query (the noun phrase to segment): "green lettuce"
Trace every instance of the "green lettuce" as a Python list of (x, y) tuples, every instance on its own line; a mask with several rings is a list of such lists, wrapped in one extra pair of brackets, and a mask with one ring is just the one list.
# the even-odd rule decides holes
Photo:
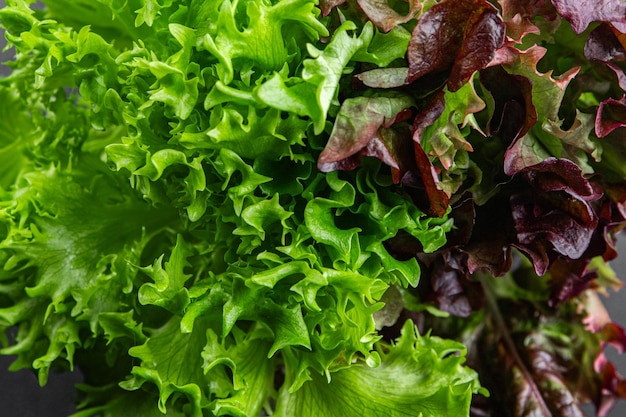
[(315, 166), (338, 106), (340, 87), (358, 62), (385, 65), (402, 58), (409, 40), (406, 29), (382, 33), (370, 23), (331, 23), (310, 0), (187, 1), (155, 0), (104, 1), (46, 1), (44, 10), (33, 10), (28, 1), (9, 0), (0, 15), (9, 42), (17, 49), (10, 76), (0, 79), (1, 104), (0, 167), (0, 324), (6, 333), (18, 329), (13, 341), (4, 340), (3, 354), (18, 355), (12, 369), (35, 368), (43, 386), (51, 369), (78, 367), (85, 376), (77, 417), (133, 415), (203, 416), (336, 415), (361, 407), (365, 415), (379, 415), (398, 405), (397, 415), (467, 415), (472, 395), (482, 391), (476, 373), (463, 365), (465, 350), (459, 343), (419, 333), (413, 322), (407, 321), (397, 338), (383, 338), (375, 313), (384, 308), (386, 292), (417, 285), (421, 273), (417, 260), (392, 257), (385, 243), (402, 233), (431, 253), (444, 245), (453, 222), (446, 216), (431, 219), (394, 185), (390, 173), (377, 161), (365, 161), (358, 173), (320, 172)]

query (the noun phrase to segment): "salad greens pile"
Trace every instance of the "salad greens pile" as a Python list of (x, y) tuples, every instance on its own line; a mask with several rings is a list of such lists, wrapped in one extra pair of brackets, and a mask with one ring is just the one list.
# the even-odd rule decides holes
[(619, 0), (440, 0), (44, 0), (44, 8), (33, 8), (34, 0), (7, 0), (0, 19), (15, 57), (0, 84), (0, 314), (2, 354), (18, 356), (11, 369), (34, 368), (43, 386), (50, 372), (78, 367), (84, 375), (76, 417), (163, 416), (489, 416), (581, 416), (580, 403), (593, 402), (603, 417), (617, 398), (626, 397), (626, 384), (603, 354), (605, 345), (626, 348), (626, 333), (608, 317), (598, 295), (621, 284), (606, 262), (616, 258), (615, 236), (626, 224), (626, 4)]

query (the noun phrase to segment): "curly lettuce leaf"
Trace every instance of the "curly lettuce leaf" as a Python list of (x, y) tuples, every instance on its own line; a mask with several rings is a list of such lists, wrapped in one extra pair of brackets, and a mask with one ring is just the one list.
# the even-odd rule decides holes
[[(87, 386), (79, 386), (80, 390), (90, 399), (78, 405), (81, 410), (71, 415), (70, 417), (91, 417), (96, 414), (105, 417), (135, 416), (139, 415), (147, 417), (183, 417), (189, 415), (185, 411), (171, 407), (164, 413), (154, 406), (152, 394), (146, 391), (126, 391), (116, 386), (108, 386), (95, 388)], [(112, 398), (104, 404), (93, 404), (96, 398), (104, 398)]]
[(12, 117), (13, 124), (3, 124), (3, 128), (0, 134), (0, 160), (2, 163), (0, 170), (0, 190), (4, 190), (8, 191), (15, 182), (25, 165), (29, 165), (29, 159), (24, 151), (25, 143), (29, 142), (25, 136), (29, 132), (32, 136), (36, 136), (33, 131), (27, 127), (31, 124), (31, 120), (27, 116), (24, 105), (20, 100), (17, 92), (7, 88), (0, 87), (0, 105), (2, 114)]
[(146, 382), (153, 382), (159, 390), (158, 404), (159, 410), (163, 413), (167, 413), (167, 402), (174, 394), (185, 396), (192, 408), (191, 413), (194, 417), (202, 416), (202, 403), (206, 395), (203, 391), (210, 386), (202, 367), (203, 361), (201, 356), (202, 348), (206, 343), (206, 334), (198, 327), (193, 333), (180, 333), (180, 320), (172, 319), (162, 327), (155, 330), (143, 345), (133, 347), (129, 351), (130, 355), (142, 361), (142, 365), (134, 367), (132, 371), (133, 378), (123, 382), (122, 387), (128, 390), (137, 390)]
[[(426, 336), (419, 336), (412, 322), (407, 321), (402, 328), (402, 333), (396, 343), (380, 349), (381, 363), (374, 368), (363, 364), (356, 364), (333, 373), (330, 382), (318, 374), (293, 393), (285, 388), (279, 392), (274, 416), (324, 416), (347, 415), (357, 410), (363, 415), (372, 417), (390, 413), (399, 416), (415, 416), (468, 415), (472, 394), (479, 391), (475, 372), (463, 367), (465, 348), (460, 344)], [(287, 373), (294, 364), (286, 360)]]
[(253, 416), (260, 415), (262, 410), (269, 408), (269, 399), (275, 397), (274, 387), (275, 369), (275, 362), (267, 359), (271, 337), (263, 328), (258, 328), (246, 333), (240, 332), (236, 337), (238, 342), (228, 346), (221, 345), (216, 335), (209, 332), (208, 337), (209, 341), (203, 353), (205, 372), (213, 379), (218, 380), (214, 375), (219, 372), (228, 379), (228, 373), (224, 372), (228, 368), (232, 374), (232, 379), (224, 385), (231, 391), (231, 395), (214, 400), (213, 413), (217, 416)]
[[(297, 29), (291, 27), (289, 31), (300, 38), (303, 34), (311, 40), (328, 35), (328, 31), (314, 15), (314, 3), (308, 0), (289, 0), (273, 4), (269, 1), (223, 2), (216, 15), (211, 17), (215, 21), (213, 30), (202, 37), (199, 41), (203, 48), (219, 59), (220, 63), (217, 68), (219, 78), (227, 85), (233, 80), (235, 64), (243, 60), (252, 61), (264, 71), (279, 70), (292, 54), (299, 53), (294, 48), (294, 39), (284, 38), (283, 27), (297, 25)], [(240, 13), (246, 13), (248, 24), (242, 28), (242, 20)]]
[(285, 79), (278, 73), (260, 86), (256, 92), (256, 97), (260, 102), (272, 107), (308, 116), (313, 120), (315, 134), (321, 133), (325, 126), (325, 120), (331, 104), (336, 97), (340, 78), (352, 57), (361, 50), (366, 50), (373, 37), (374, 32), (371, 24), (365, 24), (359, 36), (351, 36), (348, 32), (357, 29), (356, 25), (351, 21), (347, 21), (334, 32), (331, 42), (322, 50), (318, 50), (310, 44), (308, 51), (312, 58), (303, 61), (303, 66), (301, 78)]
[[(15, 192), (12, 204), (3, 203), (3, 212), (11, 215), (5, 226), (9, 232), (0, 245), (0, 250), (5, 261), (4, 279), (11, 277), (11, 285), (4, 288), (15, 305), (1, 309), (3, 322), (16, 325), (29, 310), (41, 321), (41, 325), (29, 328), (19, 339), (18, 344), (4, 351), (24, 355), (21, 362), (29, 358), (40, 372), (40, 382), (45, 382), (48, 371), (56, 359), (63, 357), (72, 364), (74, 350), (82, 345), (79, 331), (90, 324), (94, 331), (98, 331), (97, 320), (98, 312), (127, 308), (130, 300), (117, 296), (117, 292), (128, 293), (133, 284), (135, 272), (126, 262), (139, 262), (138, 254), (147, 243), (151, 235), (174, 219), (170, 210), (157, 211), (130, 192), (130, 188), (95, 159), (89, 158), (68, 172), (52, 167), (47, 170), (25, 174), (20, 187)], [(21, 297), (14, 291), (19, 288), (23, 293)], [(82, 317), (76, 321), (71, 319), (72, 315)], [(99, 296), (96, 291), (105, 291)]]

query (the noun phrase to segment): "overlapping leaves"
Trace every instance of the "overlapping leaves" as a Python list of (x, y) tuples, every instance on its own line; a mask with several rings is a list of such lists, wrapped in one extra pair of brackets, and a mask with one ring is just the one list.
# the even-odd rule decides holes
[[(502, 14), (488, 2), (442, 2), (426, 9), (416, 19), (405, 60), (387, 68), (369, 68), (354, 77), (355, 92), (343, 101), (337, 124), (318, 162), (325, 169), (355, 169), (364, 156), (376, 157), (389, 166), (395, 180), (429, 215), (440, 215), (449, 211), (458, 229), (448, 234), (448, 244), (433, 255), (422, 253), (420, 245), (403, 234), (387, 242), (394, 257), (416, 257), (422, 267), (422, 280), (415, 294), (419, 300), (449, 313), (466, 317), (483, 306), (481, 285), (473, 281), (473, 274), (486, 269), (494, 275), (504, 275), (513, 267), (517, 249), (529, 258), (536, 273), (549, 276), (548, 304), (555, 306), (577, 297), (595, 285), (597, 265), (614, 258), (614, 233), (623, 227), (620, 198), (614, 192), (602, 193), (624, 179), (619, 161), (623, 154), (623, 3), (609, 1), (594, 5), (562, 1), (535, 3), (504, 1), (497, 2)], [(533, 352), (537, 375), (525, 369), (521, 375), (531, 383), (519, 389), (520, 396), (536, 397), (535, 379), (546, 379), (572, 393), (568, 399), (546, 394), (548, 398), (518, 406), (515, 416), (533, 412), (552, 413), (557, 407), (566, 415), (577, 415), (569, 404), (599, 393), (598, 386), (590, 387), (587, 393), (563, 386), (566, 380), (556, 369), (542, 369), (551, 360), (543, 353)], [(414, 100), (386, 112), (357, 112), (357, 103), (386, 100), (391, 89), (395, 96)], [(405, 299), (407, 310), (422, 311), (430, 309)], [(483, 40), (470, 57), (463, 52), (479, 39)], [(330, 154), (334, 157), (332, 165), (327, 164)], [(608, 409), (597, 402), (603, 413)]]
[[(23, 2), (11, 2), (1, 15), (17, 51), (14, 73), (1, 84), (14, 121), (26, 126), (32, 117), (35, 124), (16, 137), (2, 135), (2, 157), (8, 164), (2, 186), (2, 300), (3, 327), (18, 326), (17, 339), (3, 353), (19, 355), (15, 367), (39, 368), (42, 384), (51, 367), (80, 365), (88, 384), (80, 415), (113, 415), (130, 410), (147, 415), (258, 415), (300, 406), (302, 393), (325, 392), (335, 375), (337, 382), (330, 389), (355, 404), (362, 400), (340, 382), (364, 374), (374, 383), (379, 377), (369, 369), (395, 370), (408, 364), (410, 382), (429, 377), (440, 390), (397, 387), (394, 391), (423, 408), (434, 402), (464, 411), (479, 388), (476, 374), (463, 366), (463, 349), (456, 343), (417, 335), (411, 322), (397, 346), (381, 342), (374, 313), (382, 308), (381, 298), (390, 286), (416, 286), (420, 272), (417, 260), (393, 258), (383, 242), (405, 232), (430, 252), (442, 246), (452, 223), (445, 217), (429, 219), (408, 197), (394, 190), (392, 179), (379, 162), (365, 161), (361, 170), (344, 175), (317, 172), (313, 155), (335, 109), (342, 77), (357, 62), (385, 64), (402, 58), (410, 35), (403, 29), (381, 32), (371, 24), (347, 22), (328, 31), (312, 1), (271, 2), (131, 1), (126, 3), (50, 1), (49, 10), (34, 12)], [(458, 386), (452, 390), (438, 372), (421, 367), (432, 358)], [(371, 399), (378, 411), (384, 404), (384, 395)], [(398, 17), (395, 24), (411, 19), (418, 5), (405, 18)], [(101, 23), (101, 16), (110, 16), (112, 24)], [(445, 357), (450, 348), (459, 356)]]
[[(578, 415), (576, 401), (593, 400), (603, 414), (625, 385), (601, 354), (602, 344), (623, 345), (623, 333), (594, 302), (593, 290), (615, 284), (604, 264), (616, 256), (613, 237), (624, 225), (624, 23), (622, 2), (605, 0), (592, 7), (588, 2), (458, 1), (281, 0), (209, 1), (137, 0), (119, 1), (47, 0), (48, 10), (33, 12), (25, 1), (10, 0), (0, 17), (17, 52), (11, 76), (0, 80), (4, 128), (0, 134), (0, 258), (3, 263), (0, 309), (3, 329), (18, 326), (16, 341), (2, 352), (19, 355), (15, 367), (34, 367), (43, 383), (50, 367), (80, 365), (89, 383), (79, 416), (136, 413), (144, 415), (297, 415), (380, 414), (464, 415), (481, 410), (502, 415)], [(464, 366), (465, 354), (495, 395), (483, 398), (476, 373)], [(466, 345), (417, 332), (412, 320)], [(502, 277), (475, 279), (486, 271)], [(568, 346), (564, 335), (577, 336)]]

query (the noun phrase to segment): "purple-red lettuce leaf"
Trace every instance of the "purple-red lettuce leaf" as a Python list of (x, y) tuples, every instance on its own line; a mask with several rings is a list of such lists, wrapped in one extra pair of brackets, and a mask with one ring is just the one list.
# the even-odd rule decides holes
[(547, 19), (552, 20), (556, 17), (556, 12), (551, 2), (547, 0), (497, 0), (502, 10), (502, 16), (507, 21), (513, 18), (517, 15), (519, 15), (523, 18), (531, 18), (533, 19), (540, 16)]
[(626, 52), (625, 48), (626, 42), (626, 34), (619, 31), (611, 25), (606, 23), (602, 23), (592, 30), (588, 37), (584, 47), (584, 55), (588, 60), (603, 63), (616, 74), (619, 87), (626, 92), (626, 76), (625, 70)]
[[(446, 204), (447, 199), (460, 190), (469, 175), (470, 159), (469, 153), (473, 151), (473, 147), (467, 137), (472, 134), (483, 135), (474, 116), (478, 112), (484, 108), (485, 104), (475, 91), (473, 82), (468, 82), (456, 91), (440, 90), (432, 96), (416, 116), (413, 121), (413, 139), (415, 143), (415, 154), (418, 172), (424, 181), (428, 197), (433, 202), (440, 200), (437, 204)], [(443, 199), (442, 192), (448, 197)], [(425, 178), (432, 177), (432, 181)]]
[[(580, 67), (573, 67), (568, 69), (558, 76), (552, 76), (554, 71), (551, 69), (544, 73), (537, 68), (538, 63), (546, 56), (547, 48), (537, 45), (533, 45), (527, 49), (521, 50), (509, 44), (502, 47), (496, 54), (497, 63), (502, 64), (509, 73), (525, 76), (531, 81), (533, 86), (532, 91), (533, 103), (536, 108), (540, 123), (546, 119), (555, 121), (559, 119), (559, 110), (566, 88), (571, 80), (580, 72)], [(490, 64), (493, 65), (495, 61)]]
[(576, 34), (580, 34), (588, 27), (591, 22), (607, 22), (612, 23), (622, 30), (626, 29), (626, 3), (621, 0), (551, 0), (559, 14), (571, 24), (573, 29)]
[(454, 222), (455, 227), (447, 234), (447, 243), (442, 249), (442, 251), (449, 249), (458, 249), (469, 242), (475, 221), (476, 215), (476, 204), (472, 193), (468, 191), (457, 198), (455, 202), (451, 206), (451, 210), (449, 216)]
[(598, 356), (594, 362), (594, 368), (597, 373), (601, 375), (601, 380), (602, 392), (596, 401), (598, 412), (598, 416), (603, 417), (607, 416), (618, 399), (626, 399), (626, 380), (617, 371), (615, 365), (608, 360), (603, 352), (598, 355)]
[(537, 274), (542, 276), (556, 256), (564, 256), (571, 259), (579, 259), (588, 247), (598, 222), (598, 217), (591, 204), (602, 196), (599, 190), (583, 177), (580, 168), (571, 161), (564, 159), (550, 158), (541, 163), (524, 169), (519, 174), (531, 187), (530, 192), (511, 195), (511, 207), (517, 238), (516, 246), (525, 252), (532, 260)]
[[(384, 150), (387, 135), (378, 133), (381, 128), (389, 127), (407, 110), (414, 106), (414, 101), (410, 97), (402, 95), (380, 96), (347, 98), (343, 103), (337, 116), (328, 142), (318, 158), (318, 167), (323, 173), (339, 169), (348, 170), (356, 168), (359, 164), (359, 155), (376, 155)], [(394, 162), (395, 156), (386, 151), (385, 156), (378, 157), (393, 168), (399, 169), (398, 163)], [(410, 143), (410, 137), (406, 141)]]
[(508, 175), (513, 175), (527, 167), (535, 165), (552, 156), (537, 138), (535, 134), (531, 131), (525, 135), (515, 140), (507, 149), (504, 156), (504, 172)]
[[(512, 184), (504, 188), (484, 204), (475, 208), (476, 214), (470, 240), (459, 248), (468, 254), (467, 267), (471, 273), (484, 269), (496, 276), (506, 273), (511, 267), (511, 248), (517, 248), (529, 257), (538, 275), (544, 274), (553, 262), (561, 258), (578, 259), (585, 256), (592, 242), (595, 249), (593, 256), (601, 255), (605, 248), (604, 243), (594, 243), (599, 217), (595, 210), (596, 201), (602, 196), (597, 185), (584, 178), (581, 170), (571, 160), (548, 158), (522, 170), (516, 175)], [(576, 267), (572, 266), (571, 273), (575, 273)]]
[(510, 19), (505, 19), (506, 32), (507, 42), (522, 43), (522, 38), (527, 35), (532, 33), (535, 34), (540, 34), (541, 32), (540, 28), (531, 22), (528, 17), (522, 17), (522, 15), (518, 13)]
[(550, 279), (551, 296), (549, 302), (553, 306), (577, 296), (590, 287), (592, 281), (598, 277), (597, 271), (590, 267), (591, 258), (583, 257), (582, 258), (573, 260), (564, 258), (560, 258), (551, 264), (549, 269)]
[(433, 125), (444, 113), (446, 109), (446, 102), (445, 98), (446, 96), (444, 91), (439, 91), (434, 94), (428, 102), (422, 107), (413, 120), (413, 127), (414, 137), (416, 137), (418, 141), (421, 141), (423, 131), (428, 127)]
[(428, 74), (444, 73), (447, 77), (447, 86), (450, 91), (456, 91), (471, 78), (475, 71), (482, 69), (493, 59), (496, 50), (504, 43), (505, 28), (496, 8), (484, 0), (465, 0), (455, 1), (447, 0), (433, 6), (421, 16), (413, 32), (407, 53), (409, 68), (408, 81), (412, 82)]
[[(588, 202), (597, 200), (601, 195), (598, 189), (583, 176), (580, 167), (568, 160), (551, 158), (536, 166), (530, 167), (521, 172), (524, 179), (532, 186), (539, 189), (544, 192), (563, 191), (569, 195)], [(590, 212), (586, 208), (585, 213)]]
[(389, 0), (357, 0), (357, 3), (370, 20), (379, 28), (384, 32), (388, 32), (398, 25), (408, 22), (414, 18), (421, 11), (422, 7), (420, 0), (408, 0), (408, 11), (404, 15), (399, 13), (389, 4)]
[(457, 250), (447, 250), (433, 257), (423, 256), (419, 257), (424, 264), (419, 285), (417, 289), (419, 296), (420, 302), (434, 303), (438, 309), (458, 317), (468, 317), (472, 312), (481, 308), (483, 303), (483, 294), (482, 285), (471, 278), (467, 266), (467, 254)]
[[(431, 125), (441, 116), (445, 109), (445, 95), (443, 91), (439, 91), (421, 111), (416, 116), (413, 120), (413, 143), (415, 163), (415, 170), (401, 173), (401, 183), (409, 189), (415, 189), (414, 193), (409, 192), (419, 206), (426, 207), (427, 212), (431, 215), (441, 217), (447, 210), (449, 202), (449, 195), (440, 187), (438, 173), (423, 148), (421, 142), (421, 137), (424, 130)], [(424, 191), (427, 201), (423, 201)]]
[(537, 69), (538, 62), (545, 57), (547, 49), (534, 45), (524, 50), (520, 50), (510, 45), (506, 45), (498, 52), (497, 61), (509, 74), (526, 77), (532, 85), (531, 103), (526, 102), (528, 106), (533, 105), (536, 111), (537, 121), (524, 135), (519, 135), (508, 147), (504, 156), (504, 170), (508, 175), (512, 175), (527, 167), (541, 162), (550, 156), (558, 158), (571, 158), (585, 167), (587, 173), (591, 170), (586, 167), (587, 161), (586, 153), (590, 153), (595, 159), (598, 155), (596, 147), (587, 137), (590, 130), (590, 119), (583, 114), (576, 112), (574, 123), (565, 130), (564, 122), (559, 113), (564, 101), (566, 89), (571, 81), (580, 71), (579, 67), (570, 68), (556, 78), (552, 76), (553, 71), (541, 72)]
[(506, 201), (506, 196), (500, 193), (487, 201), (484, 205), (476, 207), (476, 215), (472, 235), (468, 243), (461, 248), (468, 254), (467, 267), (471, 274), (482, 270), (488, 271), (492, 276), (501, 276), (510, 270), (512, 263), (511, 251), (512, 251), (511, 243), (516, 237), (511, 215), (511, 210)]
[[(594, 292), (586, 291), (580, 299), (580, 303), (586, 314), (583, 320), (586, 330), (600, 339), (600, 344), (602, 348), (610, 344), (618, 353), (623, 354), (626, 347), (626, 333), (622, 327), (612, 321), (598, 294)], [(604, 348), (597, 353), (593, 365), (598, 379), (600, 388), (591, 398), (598, 410), (598, 416), (606, 417), (617, 400), (626, 397), (626, 380), (617, 371), (614, 364), (607, 359)]]
[(494, 107), (485, 133), (492, 136), (498, 136), (507, 143), (525, 135), (528, 131), (537, 121), (537, 111), (532, 101), (532, 82), (524, 76), (508, 74), (500, 65), (480, 70), (480, 82), (493, 98)]
[(343, 4), (348, 0), (320, 0), (319, 2), (319, 6), (321, 10), (323, 18), (329, 15), (334, 8)]
[[(417, 206), (422, 208), (428, 215), (436, 217), (441, 217), (447, 212), (449, 205), (449, 197), (446, 192), (441, 189), (437, 172), (419, 143), (414, 142), (414, 154), (417, 167), (417, 171), (409, 171), (404, 174), (401, 179), (401, 183), (414, 200)], [(423, 200), (426, 196), (426, 201)]]
[[(550, 275), (550, 305), (554, 306), (576, 296), (589, 287), (598, 276), (595, 269), (594, 259), (612, 260), (615, 256), (615, 236), (625, 216), (620, 209), (620, 201), (625, 201), (621, 189), (604, 185), (604, 189), (612, 189), (611, 196), (602, 196), (596, 178), (588, 179), (582, 176), (579, 167), (567, 160), (555, 160), (551, 158), (536, 166), (539, 170), (534, 179), (527, 175), (534, 167), (527, 168), (519, 174), (533, 188), (511, 195), (511, 207), (515, 232), (507, 237), (504, 233), (500, 235), (503, 246), (510, 244), (523, 252), (531, 259), (537, 273), (542, 274), (547, 271)], [(469, 245), (467, 249), (471, 267), (475, 248)], [(479, 233), (481, 229), (475, 228), (474, 233)], [(484, 208), (477, 209), (479, 215)]]
[(609, 98), (601, 102), (596, 115), (595, 126), (595, 132), (598, 137), (603, 138), (616, 129), (626, 126), (626, 96), (622, 96), (622, 98), (618, 99)]
[(619, 378), (607, 377), (598, 368), (598, 360), (603, 357), (602, 348), (612, 336), (590, 329), (586, 322), (589, 314), (601, 315), (610, 323), (602, 304), (593, 305), (583, 300), (592, 292), (586, 291), (577, 300), (572, 300), (558, 309), (548, 309), (543, 306), (544, 299), (536, 298), (539, 294), (548, 295), (534, 287), (537, 278), (527, 265), (510, 275), (496, 280), (484, 276), (482, 281), (486, 288), (487, 302), (485, 312), (486, 327), (478, 327), (479, 333), (477, 347), (480, 353), (470, 356), (470, 364), (484, 371), (486, 387), (491, 388), (492, 397), (489, 401), (492, 415), (582, 417), (581, 403), (593, 401), (600, 411), (598, 415), (605, 415), (608, 408), (603, 406), (608, 400), (601, 397), (605, 394), (612, 399), (617, 394), (610, 391), (611, 387), (619, 386)]
[(584, 47), (584, 56), (589, 60), (604, 62), (609, 62), (616, 61), (620, 62), (626, 60), (626, 52), (624, 46), (625, 35), (617, 30), (612, 26), (603, 22), (590, 32)]
[(600, 281), (606, 286), (611, 286), (614, 290), (618, 289), (623, 285), (611, 270), (601, 266), (603, 262), (611, 261), (617, 257), (616, 246), (616, 234), (622, 229), (625, 216), (620, 207), (626, 199), (623, 188), (604, 183), (602, 187), (606, 191), (601, 200), (595, 201), (593, 205), (598, 217), (598, 225), (594, 231), (586, 251), (580, 258), (574, 260), (563, 258), (559, 259), (550, 266), (549, 272), (551, 277), (550, 282), (551, 294), (549, 304), (555, 305), (578, 295), (583, 290), (597, 286), (593, 281)]

